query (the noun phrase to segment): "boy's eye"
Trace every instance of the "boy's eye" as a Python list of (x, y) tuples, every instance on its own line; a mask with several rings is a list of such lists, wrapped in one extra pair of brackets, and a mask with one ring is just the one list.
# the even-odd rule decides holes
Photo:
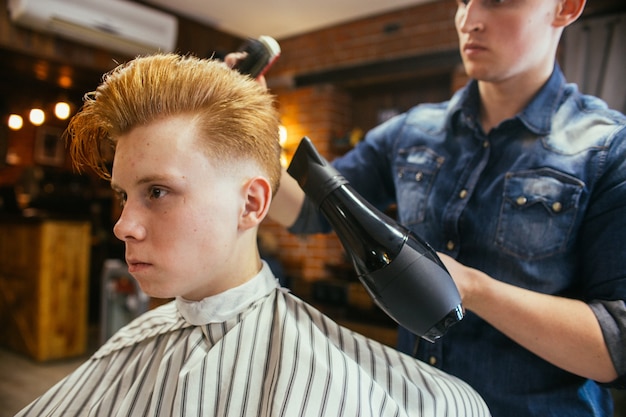
[(116, 198), (118, 202), (121, 207), (125, 207), (124, 206), (127, 200), (127, 194), (124, 192), (116, 192)]
[(152, 199), (158, 199), (164, 196), (167, 192), (161, 188), (157, 187), (151, 187), (149, 191), (149, 197)]
[[(481, 0), (484, 5), (494, 5), (503, 3), (507, 1), (508, 0)], [(473, 0), (457, 0), (458, 5), (459, 4), (467, 5)]]

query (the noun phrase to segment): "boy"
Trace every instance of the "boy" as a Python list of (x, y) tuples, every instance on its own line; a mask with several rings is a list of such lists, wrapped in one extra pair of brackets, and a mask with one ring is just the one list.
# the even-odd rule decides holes
[(479, 396), (466, 384), (418, 361), (343, 328), (279, 287), (270, 269), (261, 261), (257, 246), (257, 228), (266, 215), (280, 177), (278, 119), (272, 97), (254, 80), (229, 69), (224, 63), (169, 54), (138, 58), (110, 73), (70, 123), (71, 151), (78, 165), (95, 168), (100, 175), (108, 176), (102, 146), (115, 145), (110, 184), (123, 200), (123, 211), (113, 231), (125, 243), (128, 268), (146, 294), (156, 297), (176, 297), (173, 302), (149, 312), (115, 334), (92, 358), (19, 414), (71, 416), (342, 416), (486, 416), (490, 414)]

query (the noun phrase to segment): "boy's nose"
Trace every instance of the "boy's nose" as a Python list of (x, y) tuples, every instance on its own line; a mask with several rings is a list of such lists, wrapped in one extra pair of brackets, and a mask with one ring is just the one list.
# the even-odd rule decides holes
[(119, 218), (113, 228), (114, 235), (120, 240), (125, 242), (129, 240), (142, 240), (145, 236), (145, 228), (141, 225), (140, 218), (137, 213), (127, 202), (124, 207)]

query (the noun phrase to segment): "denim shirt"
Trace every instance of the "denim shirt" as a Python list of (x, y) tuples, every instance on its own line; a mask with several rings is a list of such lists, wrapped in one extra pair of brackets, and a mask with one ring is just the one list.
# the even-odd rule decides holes
[[(332, 163), (365, 199), (382, 209), (396, 202), (398, 220), (438, 250), (498, 280), (535, 291), (582, 300), (590, 305), (598, 319), (618, 374), (626, 375), (626, 196), (626, 117), (607, 108), (601, 100), (580, 94), (574, 84), (567, 84), (558, 65), (549, 80), (523, 111), (485, 134), (478, 121), (478, 83), (472, 81), (445, 103), (419, 105), (373, 129), (352, 151)], [(557, 368), (516, 344), (470, 311), (465, 318), (434, 344), (420, 340), (401, 329), (398, 348), (470, 383), (483, 396), (495, 417), (536, 416), (612, 416), (611, 394), (605, 387)], [(323, 231), (315, 210), (308, 202), (291, 231), (295, 233)]]

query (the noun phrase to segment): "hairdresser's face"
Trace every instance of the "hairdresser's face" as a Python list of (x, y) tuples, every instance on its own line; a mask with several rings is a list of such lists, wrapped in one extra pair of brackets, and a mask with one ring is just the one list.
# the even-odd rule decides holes
[(555, 44), (558, 40), (559, 30), (552, 25), (557, 7), (557, 0), (457, 0), (458, 7), (455, 18), (455, 23), (460, 44), (460, 51), (466, 71), (470, 77), (481, 81), (498, 82), (522, 75), (542, 75), (552, 70)]
[(125, 242), (127, 263), (131, 274), (136, 278), (144, 292), (155, 297), (166, 298), (180, 296), (192, 300), (198, 300), (240, 284), (236, 279), (249, 278), (249, 273), (241, 270), (249, 265), (237, 260), (243, 250), (239, 245), (239, 215), (243, 203), (241, 178), (236, 178), (215, 166), (196, 145), (196, 127), (190, 118), (176, 117), (161, 120), (136, 128), (118, 139), (112, 173), (112, 186), (120, 195), (124, 203), (121, 215), (114, 228), (115, 236)]

